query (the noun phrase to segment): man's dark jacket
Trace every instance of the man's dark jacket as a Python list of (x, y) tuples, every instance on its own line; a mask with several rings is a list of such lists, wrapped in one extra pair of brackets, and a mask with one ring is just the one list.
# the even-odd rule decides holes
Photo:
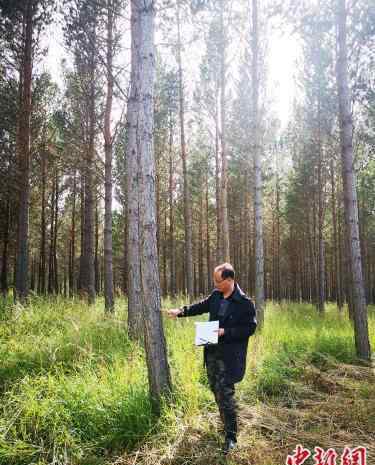
[[(224, 316), (221, 321), (220, 327), (224, 328), (224, 336), (218, 338), (218, 345), (204, 346), (204, 359), (206, 362), (206, 355), (208, 350), (213, 350), (224, 360), (226, 372), (226, 382), (230, 384), (236, 383), (242, 380), (245, 374), (247, 349), (249, 337), (254, 333), (257, 325), (255, 306), (248, 296), (241, 290), (237, 283), (235, 283), (235, 289), (231, 296), (227, 299), (229, 303)], [(215, 288), (211, 295), (205, 299), (197, 303), (190, 306), (183, 306), (184, 312), (181, 316), (194, 316), (209, 312), (209, 321), (219, 320), (218, 312), (220, 307), (220, 302), (224, 294)]]

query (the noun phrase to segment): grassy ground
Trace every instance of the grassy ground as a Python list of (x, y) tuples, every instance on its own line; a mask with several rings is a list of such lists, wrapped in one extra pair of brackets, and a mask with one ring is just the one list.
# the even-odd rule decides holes
[[(33, 299), (30, 308), (3, 306), (0, 312), (0, 465), (39, 464), (116, 465), (125, 464), (215, 465), (221, 463), (269, 465), (281, 465), (299, 442), (313, 452), (314, 446), (335, 447), (340, 455), (344, 447), (367, 446), (368, 464), (375, 463), (375, 375), (373, 369), (358, 362), (355, 357), (352, 328), (345, 315), (339, 315), (334, 305), (328, 305), (325, 318), (319, 317), (310, 305), (268, 305), (266, 323), (262, 334), (250, 339), (247, 376), (237, 389), (241, 418), (238, 450), (225, 459), (220, 451), (222, 438), (217, 410), (208, 387), (202, 363), (201, 349), (192, 346), (194, 326), (191, 319), (165, 320), (170, 364), (175, 387), (174, 404), (164, 408), (161, 419), (153, 418), (148, 397), (148, 386), (143, 351), (126, 337), (125, 301), (118, 301), (116, 317), (106, 318), (102, 313), (103, 302), (99, 300), (95, 308), (89, 309), (78, 301)], [(370, 309), (370, 330), (372, 346), (375, 351), (375, 309)]]

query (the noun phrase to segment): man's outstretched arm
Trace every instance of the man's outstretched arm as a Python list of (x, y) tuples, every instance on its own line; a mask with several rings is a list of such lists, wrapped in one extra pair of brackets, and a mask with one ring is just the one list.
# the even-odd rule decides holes
[(205, 299), (201, 301), (188, 306), (186, 305), (179, 309), (170, 309), (166, 311), (169, 317), (173, 318), (180, 317), (193, 316), (198, 315), (209, 312), (209, 304), (211, 297), (211, 295)]

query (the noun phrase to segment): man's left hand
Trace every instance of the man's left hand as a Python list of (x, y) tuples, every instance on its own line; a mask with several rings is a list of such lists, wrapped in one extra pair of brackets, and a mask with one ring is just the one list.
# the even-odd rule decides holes
[(214, 331), (219, 333), (218, 334), (219, 337), (224, 336), (224, 328), (220, 328), (217, 330)]

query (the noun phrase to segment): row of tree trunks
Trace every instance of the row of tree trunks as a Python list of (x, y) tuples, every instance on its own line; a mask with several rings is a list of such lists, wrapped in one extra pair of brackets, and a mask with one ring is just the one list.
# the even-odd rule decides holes
[[(275, 226), (277, 222), (274, 214), (265, 240), (270, 246), (265, 252), (265, 286), (269, 298), (277, 299), (296, 296), (297, 300), (314, 301), (315, 281), (310, 279), (314, 261), (314, 254), (310, 255), (301, 245), (301, 249), (294, 247), (290, 249), (291, 260), (287, 270), (284, 263), (282, 269), (283, 279), (281, 280), (283, 285), (277, 298), (274, 284), (276, 271), (275, 266)], [(254, 281), (248, 282), (252, 266), (247, 266), (253, 261), (248, 244), (254, 232), (249, 229), (250, 222), (246, 219), (252, 216), (249, 200), (245, 202), (245, 197), (232, 190), (228, 202), (233, 205), (230, 226), (230, 235), (237, 238), (231, 245), (231, 253), (240, 284), (254, 296)], [(193, 233), (194, 239), (193, 262), (199, 266), (194, 266), (193, 280), (195, 296), (211, 291), (211, 268), (208, 256), (211, 254), (213, 244), (207, 247), (206, 235), (210, 236), (213, 223), (207, 200), (208, 192), (207, 184), (205, 194), (201, 193), (195, 206), (196, 212)], [(66, 287), (73, 296), (75, 280), (72, 275), (72, 260), (66, 267), (63, 254), (59, 263), (59, 272), (62, 282), (56, 285), (55, 268), (55, 258), (59, 260), (56, 248), (61, 238), (56, 227), (56, 177), (54, 173), (51, 188), (50, 216), (50, 237), (49, 244), (50, 258), (46, 260), (50, 272), (47, 276), (50, 283), (49, 293), (60, 292), (61, 288), (65, 289), (65, 267), (69, 278)], [(326, 301), (337, 301), (337, 280), (342, 288), (342, 244), (340, 215), (337, 216), (338, 242), (335, 247), (326, 245), (326, 257), (324, 274)], [(171, 259), (175, 262), (178, 272), (172, 274), (176, 281), (176, 290), (181, 293), (183, 288), (179, 287), (182, 273), (182, 264), (174, 246), (170, 247), (170, 241), (177, 242), (169, 230), (166, 204), (162, 204), (164, 234), (161, 235), (162, 290), (164, 294), (168, 294), (167, 284), (171, 280), (170, 267)], [(101, 293), (103, 289), (102, 253), (96, 246), (96, 293)], [(40, 252), (39, 254), (39, 265), (36, 269), (32, 262), (30, 279), (38, 284), (35, 291), (39, 292), (39, 284), (42, 280), (40, 272)], [(292, 242), (306, 244), (305, 234), (301, 229), (298, 234), (294, 233)], [(99, 218), (96, 214), (95, 229), (96, 242), (99, 246)], [(370, 254), (365, 263), (366, 270), (371, 269), (372, 263)], [(72, 176), (72, 194), (78, 189)], [(363, 247), (367, 247), (367, 238), (362, 235)], [(337, 256), (339, 275), (336, 274), (335, 255)], [(74, 194), (72, 196), (72, 214), (75, 208)], [(332, 240), (336, 222), (332, 221)], [(348, 293), (346, 289), (342, 301)], [(342, 206), (336, 205), (340, 212)], [(71, 247), (70, 240), (67, 249)], [(291, 278), (289, 282), (288, 272)]]

